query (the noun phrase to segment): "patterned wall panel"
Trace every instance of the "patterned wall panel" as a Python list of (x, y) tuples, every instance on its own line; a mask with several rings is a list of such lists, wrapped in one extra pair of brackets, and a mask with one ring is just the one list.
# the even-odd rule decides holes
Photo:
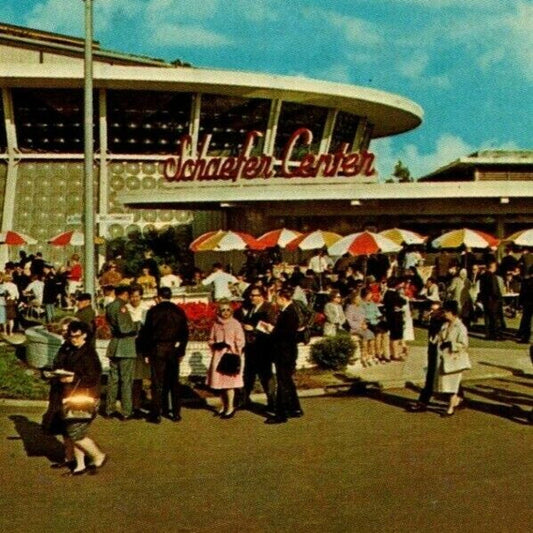
[(113, 238), (130, 236), (140, 232), (191, 223), (193, 216), (191, 211), (176, 209), (136, 209), (124, 206), (118, 199), (119, 193), (134, 191), (143, 191), (147, 195), (161, 187), (163, 183), (162, 164), (157, 162), (127, 161), (113, 161), (109, 165), (108, 212), (112, 214), (129, 213), (133, 214), (133, 224), (128, 225), (120, 223), (110, 224), (107, 229), (107, 236)]
[[(17, 170), (16, 199), (14, 217), (14, 229), (30, 235), (38, 240), (38, 244), (27, 248), (31, 251), (42, 250), (53, 253), (54, 259), (63, 255), (57, 252), (45, 242), (58, 233), (71, 229), (80, 229), (81, 226), (67, 225), (67, 217), (74, 215), (82, 216), (83, 210), (83, 163), (79, 162), (36, 161), (18, 163)], [(99, 172), (97, 167), (93, 168), (94, 185), (94, 205), (97, 206)]]

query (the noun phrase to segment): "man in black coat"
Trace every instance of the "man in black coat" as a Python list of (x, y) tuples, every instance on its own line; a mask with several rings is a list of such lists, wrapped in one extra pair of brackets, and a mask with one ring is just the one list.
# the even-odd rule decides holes
[(180, 410), (181, 406), (179, 391), (179, 362), (184, 355), (188, 340), (189, 333), (186, 315), (182, 309), (170, 301), (171, 297), (171, 289), (167, 287), (158, 288), (157, 304), (148, 310), (145, 322), (140, 331), (138, 343), (143, 353), (147, 355), (151, 369), (152, 408), (147, 421), (156, 424), (161, 422), (161, 414), (163, 406), (167, 403), (165, 396), (170, 392), (172, 408), (171, 420), (177, 422), (181, 420)]
[(532, 325), (533, 311), (533, 267), (532, 265), (522, 283), (521, 289), (519, 297), (519, 302), (522, 306), (522, 316), (517, 334), (518, 338), (518, 342), (526, 344), (530, 343)]
[(298, 315), (292, 300), (292, 290), (288, 288), (282, 288), (277, 295), (277, 301), (280, 311), (275, 325), (270, 335), (272, 353), (276, 370), (277, 386), (275, 416), (267, 419), (264, 423), (271, 424), (286, 423), (288, 418), (303, 417), (303, 412), (300, 405), (295, 384), (292, 377), (295, 371), (298, 351), (297, 346), (297, 335), (299, 323)]
[(244, 314), (241, 320), (246, 337), (245, 356), (245, 362), (243, 378), (244, 382), (244, 398), (242, 403), (246, 406), (250, 401), (250, 395), (253, 389), (256, 377), (258, 376), (267, 397), (267, 411), (274, 410), (275, 380), (272, 370), (272, 358), (270, 354), (270, 336), (265, 330), (265, 325), (274, 326), (276, 319), (276, 313), (273, 305), (265, 299), (265, 288), (257, 286), (253, 286), (249, 294), (251, 304)]
[(483, 305), (486, 334), (486, 339), (500, 339), (502, 334), (502, 324), (500, 319), (501, 309), (503, 301), (499, 283), (496, 273), (497, 269), (497, 263), (493, 261), (488, 263), (486, 271), (479, 277), (479, 299)]
[(407, 409), (411, 412), (422, 412), (427, 410), (429, 403), (434, 391), (434, 383), (439, 361), (438, 344), (438, 338), (442, 325), (446, 322), (443, 314), (441, 302), (433, 301), (431, 306), (428, 331), (427, 363), (425, 384), (416, 403), (409, 405)]

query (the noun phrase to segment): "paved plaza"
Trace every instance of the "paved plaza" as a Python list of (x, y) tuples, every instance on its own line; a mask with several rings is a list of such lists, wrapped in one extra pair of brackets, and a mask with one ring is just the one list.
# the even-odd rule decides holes
[(216, 420), (208, 409), (192, 404), (183, 409), (183, 422), (176, 424), (166, 420), (158, 427), (140, 421), (122, 422), (97, 418), (91, 432), (111, 458), (98, 475), (64, 478), (49, 466), (62, 455), (59, 440), (41, 435), (39, 425), (43, 407), (0, 406), (0, 447), (1, 467), (0, 530), (8, 532), (168, 531), (173, 532), (292, 532), (423, 531), (528, 532), (533, 516), (531, 505), (532, 488), (531, 427), (527, 423), (533, 380), (530, 374), (519, 372), (511, 376), (466, 384), (471, 407), (448, 419), (440, 418), (438, 410), (415, 415), (405, 412), (406, 401), (415, 397), (417, 392), (407, 389), (376, 390), (368, 396), (342, 395), (303, 399), (304, 417), (279, 426), (264, 426), (262, 416), (241, 410), (233, 420)]

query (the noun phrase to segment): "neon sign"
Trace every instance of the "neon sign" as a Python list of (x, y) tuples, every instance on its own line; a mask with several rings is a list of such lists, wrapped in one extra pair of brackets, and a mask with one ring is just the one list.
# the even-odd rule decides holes
[(199, 152), (196, 156), (192, 155), (192, 139), (190, 135), (182, 136), (179, 143), (178, 154), (166, 159), (164, 165), (164, 176), (168, 182), (179, 182), (217, 180), (226, 180), (234, 182), (243, 179), (249, 180), (259, 178), (266, 179), (275, 177), (288, 178), (344, 177), (365, 176), (372, 176), (376, 173), (373, 166), (375, 155), (366, 151), (349, 153), (349, 143), (343, 143), (335, 153), (306, 154), (300, 161), (292, 161), (293, 154), (298, 146), (310, 146), (313, 139), (313, 133), (307, 128), (300, 128), (294, 132), (283, 149), (281, 160), (276, 160), (272, 155), (251, 155), (257, 139), (263, 136), (262, 132), (255, 130), (247, 133), (243, 147), (237, 156), (207, 156), (212, 134), (208, 134), (203, 137)]

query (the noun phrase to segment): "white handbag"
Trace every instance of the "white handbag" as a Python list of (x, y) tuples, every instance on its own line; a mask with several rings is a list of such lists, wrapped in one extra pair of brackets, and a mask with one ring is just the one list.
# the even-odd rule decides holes
[(455, 353), (449, 352), (442, 356), (443, 364), (443, 374), (450, 374), (462, 372), (462, 371), (471, 369), (471, 364), (469, 356), (466, 352), (459, 352)]

